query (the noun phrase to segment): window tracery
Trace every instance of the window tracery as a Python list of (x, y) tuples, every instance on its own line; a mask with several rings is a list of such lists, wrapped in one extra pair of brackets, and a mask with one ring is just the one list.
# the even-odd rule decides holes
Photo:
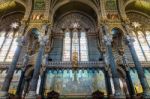
[(12, 15), (6, 16), (3, 17), (0, 24), (3, 24), (1, 25), (0, 26), (0, 62), (11, 62), (15, 53), (17, 46), (17, 45), (18, 29), (20, 24), (19, 23), (21, 22), (19, 22), (22, 18), (23, 17), (23, 13), (18, 12), (14, 13)]
[(72, 36), (71, 38), (71, 34), (70, 32), (66, 32), (65, 35), (64, 42), (63, 57), (63, 61), (71, 61), (72, 59), (72, 57), (75, 51), (78, 55), (77, 54), (78, 58), (78, 61), (88, 61), (88, 51), (87, 44), (86, 33), (84, 32), (78, 32), (80, 33), (74, 32), (73, 31)]
[(137, 54), (140, 61), (150, 61), (150, 31), (149, 33), (150, 25), (150, 19), (143, 15), (136, 13), (132, 12), (131, 12), (127, 13), (127, 14), (129, 18), (132, 23), (132, 29), (133, 27), (132, 33), (134, 40), (135, 38), (134, 47), (135, 49)]
[(62, 33), (62, 30), (64, 34), (63, 45), (63, 51), (62, 60), (65, 61), (71, 61), (73, 57), (74, 54), (77, 54), (78, 61), (88, 61), (89, 56), (88, 55), (88, 50), (87, 35), (89, 35), (91, 33), (95, 33), (96, 27), (95, 21), (87, 15), (85, 13), (75, 12), (70, 12), (72, 13), (68, 13), (57, 19), (54, 25), (54, 32), (57, 33)]
[(150, 61), (150, 49), (149, 45), (150, 41), (149, 43), (149, 37), (150, 37), (148, 32), (146, 31), (141, 31), (141, 24), (138, 22), (134, 22), (132, 23), (133, 25), (133, 29), (134, 27), (133, 33), (132, 33), (135, 40), (134, 45), (135, 48), (140, 61)]

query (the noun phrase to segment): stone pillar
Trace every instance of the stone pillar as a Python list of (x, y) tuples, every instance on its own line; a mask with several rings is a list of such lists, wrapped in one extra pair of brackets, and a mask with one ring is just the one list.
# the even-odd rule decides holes
[(135, 98), (135, 93), (136, 95), (135, 91), (132, 81), (132, 79), (130, 73), (130, 68), (128, 64), (128, 60), (125, 54), (123, 48), (121, 51), (120, 49), (120, 54), (122, 57), (122, 64), (124, 69), (126, 73), (126, 80), (128, 88), (129, 93), (131, 98)]
[(17, 88), (16, 94), (16, 98), (19, 99), (20, 99), (22, 92), (22, 86), (23, 88), (22, 84), (23, 85), (25, 75), (24, 75), (26, 71), (29, 59), (29, 56), (27, 52), (24, 57), (23, 64), (23, 66), (20, 78)]
[(42, 57), (44, 54), (45, 44), (46, 44), (48, 40), (48, 36), (41, 36), (43, 37), (39, 37), (40, 47), (38, 53), (38, 55), (36, 59), (36, 63), (35, 63), (33, 76), (31, 80), (30, 85), (29, 93), (26, 98), (27, 99), (36, 99), (37, 98), (36, 95), (37, 97), (36, 92), (37, 84), (40, 72), (40, 70), (42, 63)]
[(121, 90), (119, 79), (118, 73), (116, 67), (116, 65), (112, 51), (112, 45), (111, 47), (112, 37), (109, 35), (108, 28), (105, 24), (103, 27), (103, 28), (105, 32), (105, 35), (103, 36), (103, 40), (106, 46), (107, 52), (106, 51), (107, 55), (106, 53), (107, 57), (106, 55), (108, 62), (108, 63), (110, 66), (113, 80), (115, 91), (114, 98), (118, 99), (119, 98), (125, 98)]
[(8, 92), (11, 81), (13, 77), (14, 72), (16, 68), (16, 67), (19, 57), (20, 54), (24, 43), (24, 37), (22, 36), (20, 37), (19, 37), (18, 41), (18, 45), (16, 50), (15, 53), (14, 57), (10, 66), (9, 67), (8, 72), (3, 83), (2, 90), (1, 88), (0, 95), (0, 99), (7, 99), (8, 97)]
[(111, 97), (113, 93), (112, 94), (112, 89), (111, 84), (109, 72), (109, 67), (107, 66), (106, 65), (104, 69), (105, 75), (105, 79), (107, 87), (107, 93), (109, 97)]
[(42, 69), (41, 80), (39, 92), (39, 94), (41, 98), (42, 99), (44, 98), (44, 89), (45, 83), (46, 71), (46, 67), (43, 67)]
[(126, 43), (128, 46), (132, 56), (135, 66), (136, 70), (137, 70), (138, 76), (142, 86), (143, 90), (143, 98), (146, 99), (144, 98), (149, 99), (150, 99), (150, 88), (147, 81), (145, 76), (144, 73), (143, 69), (137, 55), (135, 50), (133, 44), (134, 39), (132, 38), (131, 38), (128, 34), (125, 38)]

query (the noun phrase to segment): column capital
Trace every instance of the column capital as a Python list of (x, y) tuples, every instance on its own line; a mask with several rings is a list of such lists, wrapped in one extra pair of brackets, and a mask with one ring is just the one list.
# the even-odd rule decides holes
[(26, 70), (29, 59), (29, 57), (30, 57), (28, 53), (26, 53), (23, 58), (23, 66), (22, 70), (25, 71)]
[(112, 35), (111, 37), (108, 33), (107, 35), (104, 35), (103, 38), (103, 42), (107, 45), (111, 45), (112, 39)]
[(126, 35), (125, 40), (127, 44), (132, 45), (133, 45), (134, 40), (135, 42), (134, 38), (129, 35)]
[(24, 36), (19, 36), (21, 37), (18, 37), (17, 41), (19, 46), (23, 46), (25, 44), (25, 40)]
[(49, 37), (50, 36), (47, 35), (43, 36), (39, 36), (38, 42), (39, 41), (41, 46), (45, 46), (48, 41)]
[(104, 61), (107, 67), (109, 67), (110, 64), (109, 59), (109, 55), (107, 51), (103, 56), (104, 56)]

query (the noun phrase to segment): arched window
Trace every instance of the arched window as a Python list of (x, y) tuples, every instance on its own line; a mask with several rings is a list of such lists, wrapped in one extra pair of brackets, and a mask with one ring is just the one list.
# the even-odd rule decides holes
[(134, 42), (134, 47), (136, 50), (137, 55), (140, 61), (145, 61), (145, 58), (141, 49), (141, 45), (140, 47), (138, 40), (134, 31), (133, 30), (132, 34), (135, 41)]
[(138, 38), (140, 42), (141, 46), (143, 50), (147, 61), (150, 61), (150, 49), (144, 35), (142, 31), (138, 31)]
[(12, 41), (12, 43), (10, 47), (9, 51), (6, 57), (6, 60), (4, 61), (11, 62), (12, 60), (14, 55), (17, 48), (17, 43), (18, 45), (17, 40), (17, 32)]
[(148, 42), (149, 46), (150, 44), (150, 31), (146, 31), (146, 38)]
[[(140, 61), (150, 61), (150, 32), (148, 31), (143, 27), (142, 28), (143, 25), (138, 22), (132, 22), (132, 24), (134, 31), (133, 29), (134, 40), (135, 38), (134, 46), (137, 53), (138, 57)], [(146, 31), (141, 31), (141, 30), (145, 30)]]
[(81, 57), (81, 61), (88, 61), (88, 53), (87, 42), (87, 38), (85, 32), (81, 32), (80, 43), (80, 49)]
[(76, 32), (70, 33), (71, 32), (66, 32), (65, 34), (63, 48), (63, 61), (68, 61), (72, 60), (72, 57), (75, 51), (78, 55), (77, 55), (78, 57), (78, 61), (88, 61), (88, 55), (87, 42), (86, 33), (84, 32), (79, 32), (81, 33)]
[(16, 42), (18, 34), (17, 36), (17, 33), (16, 28), (19, 26), (18, 23), (14, 22), (16, 23), (13, 23), (10, 25), (11, 27), (10, 31), (7, 32), (5, 31), (0, 32), (0, 62), (11, 62), (12, 60), (17, 47), (17, 42)]
[(4, 41), (6, 32), (5, 31), (1, 31), (0, 34), (0, 49)]
[(67, 32), (66, 31), (64, 39), (63, 52), (63, 61), (70, 61), (70, 57), (71, 45), (70, 34), (71, 33)]
[(7, 36), (5, 41), (1, 49), (0, 54), (0, 61), (4, 61), (10, 46), (13, 38), (13, 31), (10, 31)]

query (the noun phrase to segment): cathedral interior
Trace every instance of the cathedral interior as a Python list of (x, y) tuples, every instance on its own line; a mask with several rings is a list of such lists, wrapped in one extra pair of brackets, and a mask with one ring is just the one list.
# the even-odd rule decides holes
[(150, 99), (150, 0), (0, 0), (0, 99), (104, 99)]

